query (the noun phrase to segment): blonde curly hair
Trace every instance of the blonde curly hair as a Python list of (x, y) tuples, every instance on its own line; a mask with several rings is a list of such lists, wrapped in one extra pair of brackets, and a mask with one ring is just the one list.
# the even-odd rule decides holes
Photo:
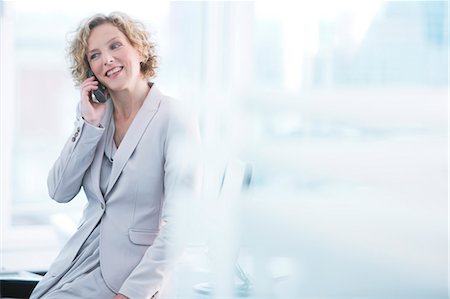
[(149, 79), (156, 75), (157, 64), (156, 45), (150, 40), (150, 36), (143, 24), (137, 21), (133, 20), (125, 14), (120, 12), (113, 12), (108, 15), (102, 14), (97, 14), (83, 21), (75, 32), (74, 36), (70, 42), (68, 49), (68, 56), (70, 60), (70, 70), (76, 85), (80, 85), (88, 76), (89, 64), (86, 56), (88, 44), (88, 39), (93, 29), (98, 26), (107, 23), (111, 24), (118, 28), (128, 39), (131, 45), (142, 55), (143, 59), (141, 63), (141, 73), (144, 78)]

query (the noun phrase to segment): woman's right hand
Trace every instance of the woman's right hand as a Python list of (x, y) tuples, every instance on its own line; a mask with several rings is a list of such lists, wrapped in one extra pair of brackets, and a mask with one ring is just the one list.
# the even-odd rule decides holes
[(91, 100), (91, 95), (92, 91), (98, 89), (98, 82), (94, 76), (88, 78), (81, 84), (80, 88), (81, 98), (80, 103), (81, 101), (81, 114), (85, 121), (95, 126), (99, 126), (102, 118), (105, 113), (106, 109), (106, 105), (103, 103), (96, 103)]

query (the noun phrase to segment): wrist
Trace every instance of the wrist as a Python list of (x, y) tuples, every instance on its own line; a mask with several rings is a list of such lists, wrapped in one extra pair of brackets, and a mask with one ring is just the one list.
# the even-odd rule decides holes
[(101, 122), (89, 120), (82, 116), (82, 119), (89, 124), (93, 126), (101, 128), (103, 126), (99, 123)]

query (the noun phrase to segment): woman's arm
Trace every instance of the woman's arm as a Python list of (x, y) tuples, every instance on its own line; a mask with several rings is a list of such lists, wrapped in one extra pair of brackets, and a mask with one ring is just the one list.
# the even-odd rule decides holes
[(91, 91), (98, 89), (98, 83), (92, 76), (83, 82), (80, 87), (80, 101), (77, 107), (77, 118), (73, 133), (65, 145), (59, 157), (50, 171), (47, 182), (49, 194), (51, 198), (59, 202), (67, 202), (74, 198), (78, 193), (81, 187), (83, 177), (85, 172), (92, 162), (95, 154), (95, 149), (105, 129), (100, 125), (100, 121), (103, 117), (106, 111), (106, 104), (93, 103), (90, 99)]
[(83, 177), (87, 169), (93, 161), (96, 147), (104, 131), (104, 128), (94, 127), (81, 119), (75, 122), (75, 127), (72, 134), (66, 143), (59, 157), (54, 164), (49, 173), (47, 181), (48, 189), (50, 197), (58, 202), (67, 202), (74, 198), (78, 193), (81, 187)]

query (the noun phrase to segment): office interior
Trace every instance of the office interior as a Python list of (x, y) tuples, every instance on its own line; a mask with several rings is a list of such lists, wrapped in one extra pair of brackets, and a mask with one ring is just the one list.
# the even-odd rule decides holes
[[(204, 171), (202, 193), (199, 200), (180, 207), (180, 216), (188, 214), (176, 237), (187, 245), (175, 269), (172, 295), (181, 298), (449, 298), (448, 190), (449, 40), (448, 1), (278, 1), (125, 1), (65, 2), (20, 0), (0, 2), (0, 85), (1, 224), (0, 265), (1, 296), (22, 298), (38, 276), (44, 273), (77, 226), (86, 201), (82, 192), (69, 204), (57, 204), (48, 197), (46, 180), (48, 172), (71, 131), (79, 97), (70, 75), (66, 53), (68, 34), (75, 30), (80, 20), (97, 12), (122, 11), (144, 22), (158, 46), (160, 65), (155, 82), (161, 90), (189, 104), (198, 111), (201, 134)], [(185, 230), (196, 233), (187, 240)]]

